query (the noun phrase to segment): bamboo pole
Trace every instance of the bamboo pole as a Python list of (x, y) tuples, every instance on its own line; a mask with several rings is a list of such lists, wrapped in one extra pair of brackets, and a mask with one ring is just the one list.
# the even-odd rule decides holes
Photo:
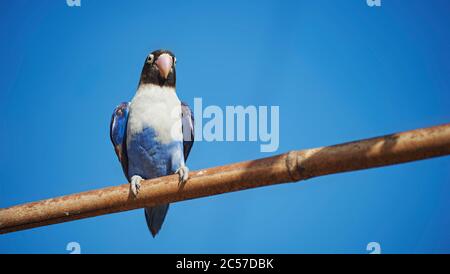
[(174, 175), (143, 181), (138, 197), (133, 197), (127, 184), (90, 191), (11, 207), (0, 210), (0, 234), (108, 214), (168, 203), (276, 184), (299, 181), (319, 176), (396, 164), (442, 156), (450, 154), (450, 124), (414, 130), (386, 136), (325, 147), (295, 151), (272, 157), (238, 163), (191, 172), (189, 180), (183, 185), (179, 185), (178, 175)]

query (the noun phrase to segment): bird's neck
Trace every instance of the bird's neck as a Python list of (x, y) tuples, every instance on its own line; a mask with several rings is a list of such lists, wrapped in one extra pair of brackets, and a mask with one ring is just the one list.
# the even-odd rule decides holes
[(146, 83), (148, 84), (140, 84), (136, 92), (136, 96), (137, 95), (152, 93), (169, 93), (171, 96), (172, 94), (170, 93), (176, 93), (175, 87), (162, 86)]

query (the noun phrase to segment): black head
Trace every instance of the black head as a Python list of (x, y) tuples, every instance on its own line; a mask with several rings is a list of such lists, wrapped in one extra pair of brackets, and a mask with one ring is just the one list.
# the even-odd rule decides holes
[(141, 75), (140, 84), (151, 84), (168, 87), (175, 87), (176, 83), (176, 70), (175, 72), (176, 59), (174, 55), (171, 51), (165, 50), (156, 50), (147, 56)]

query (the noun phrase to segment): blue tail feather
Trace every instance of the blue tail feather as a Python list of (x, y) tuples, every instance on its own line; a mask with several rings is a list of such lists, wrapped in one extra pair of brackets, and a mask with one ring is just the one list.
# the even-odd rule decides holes
[(147, 225), (153, 237), (155, 237), (160, 230), (161, 228), (169, 208), (169, 204), (164, 204), (166, 205), (162, 205), (153, 207), (145, 208), (145, 214)]

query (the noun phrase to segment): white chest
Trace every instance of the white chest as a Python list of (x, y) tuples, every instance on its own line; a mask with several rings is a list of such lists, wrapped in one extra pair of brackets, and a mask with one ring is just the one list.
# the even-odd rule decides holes
[(181, 112), (181, 103), (176, 94), (173, 88), (155, 86), (153, 85), (146, 85), (140, 87), (137, 92), (130, 105), (130, 111), (128, 123), (127, 136), (129, 141), (133, 135), (141, 133), (146, 128), (152, 128), (155, 132), (157, 141), (161, 143), (166, 144), (175, 141), (182, 141), (183, 139), (182, 133)]

